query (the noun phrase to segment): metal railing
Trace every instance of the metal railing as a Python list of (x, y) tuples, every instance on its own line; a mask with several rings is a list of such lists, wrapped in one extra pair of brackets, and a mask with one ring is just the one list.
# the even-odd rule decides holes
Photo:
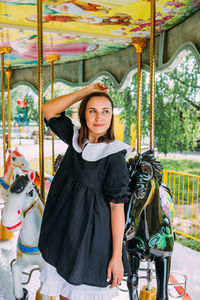
[(163, 183), (167, 185), (170, 189), (172, 193), (175, 212), (174, 224), (175, 232), (197, 241), (200, 242), (200, 213), (199, 188), (200, 176), (197, 175), (187, 174), (180, 172), (171, 171), (167, 170), (163, 170)]

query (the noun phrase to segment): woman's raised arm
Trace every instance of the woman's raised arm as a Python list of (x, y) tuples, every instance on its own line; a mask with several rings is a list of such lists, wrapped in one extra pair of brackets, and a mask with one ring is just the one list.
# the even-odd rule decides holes
[(42, 110), (47, 121), (51, 119), (52, 117), (56, 117), (58, 116), (69, 107), (75, 103), (81, 100), (85, 97), (91, 93), (96, 92), (107, 92), (109, 87), (105, 87), (101, 82), (96, 82), (98, 83), (93, 83), (83, 88), (78, 91), (68, 94), (55, 98), (49, 101), (42, 105)]

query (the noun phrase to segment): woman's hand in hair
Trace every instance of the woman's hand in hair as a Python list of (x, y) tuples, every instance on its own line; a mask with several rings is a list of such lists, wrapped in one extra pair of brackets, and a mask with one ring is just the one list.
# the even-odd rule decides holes
[(109, 88), (109, 87), (104, 85), (100, 82), (95, 82), (97, 83), (92, 83), (92, 84), (88, 86), (90, 88), (91, 92), (91, 93), (96, 92), (104, 92), (104, 93), (108, 92)]

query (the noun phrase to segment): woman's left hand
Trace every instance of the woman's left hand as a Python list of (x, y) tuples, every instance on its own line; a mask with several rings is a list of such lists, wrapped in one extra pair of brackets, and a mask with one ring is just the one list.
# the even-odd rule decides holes
[(121, 258), (116, 258), (112, 257), (109, 263), (107, 271), (107, 279), (108, 283), (113, 277), (112, 283), (110, 288), (112, 288), (120, 284), (122, 280), (124, 274), (124, 270), (122, 260)]

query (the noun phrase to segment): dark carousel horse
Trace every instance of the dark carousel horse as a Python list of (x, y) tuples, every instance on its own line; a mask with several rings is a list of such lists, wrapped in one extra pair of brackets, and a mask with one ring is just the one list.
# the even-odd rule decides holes
[(131, 198), (129, 204), (125, 207), (126, 219), (125, 234), (126, 246), (132, 271), (132, 275), (128, 277), (127, 283), (128, 287), (130, 300), (139, 300), (137, 288), (138, 286), (138, 273), (140, 262), (145, 260), (154, 261), (155, 265), (157, 285), (157, 300), (168, 300), (168, 283), (170, 272), (171, 257), (174, 243), (174, 236), (171, 221), (169, 215), (162, 209), (159, 188), (162, 184), (162, 174), (161, 176), (162, 167), (160, 163), (156, 161), (153, 151), (150, 150), (144, 153), (136, 155), (133, 159), (129, 159), (128, 164), (130, 175), (130, 182)]

